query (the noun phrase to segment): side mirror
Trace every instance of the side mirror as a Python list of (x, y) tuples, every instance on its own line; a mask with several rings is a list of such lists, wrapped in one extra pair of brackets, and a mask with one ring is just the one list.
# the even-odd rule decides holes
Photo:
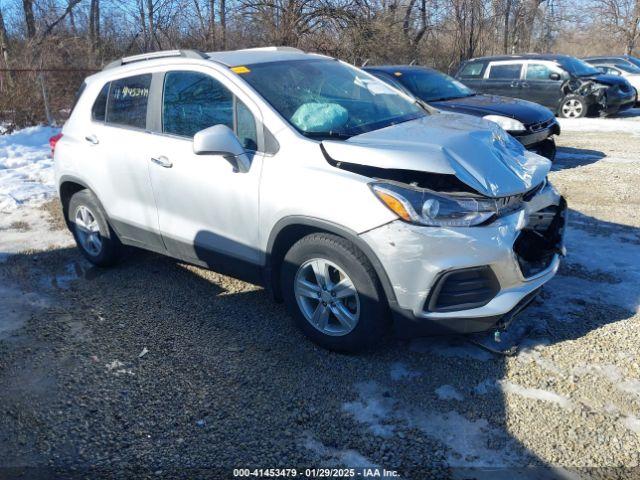
[(218, 124), (200, 131), (195, 134), (193, 140), (193, 150), (195, 154), (200, 155), (212, 154), (213, 155), (221, 155), (233, 165), (236, 170), (243, 173), (248, 171), (250, 166), (250, 161), (244, 149), (235, 133), (226, 125)]
[(561, 76), (559, 73), (553, 72), (549, 74), (549, 79), (554, 81), (558, 81), (561, 80)]

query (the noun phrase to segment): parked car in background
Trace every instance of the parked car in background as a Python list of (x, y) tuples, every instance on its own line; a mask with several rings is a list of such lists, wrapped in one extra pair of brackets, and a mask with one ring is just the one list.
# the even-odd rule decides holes
[(599, 70), (601, 73), (609, 75), (620, 76), (627, 80), (635, 90), (636, 96), (636, 106), (638, 103), (638, 92), (640, 92), (640, 67), (630, 63), (624, 63), (620, 61), (616, 62), (608, 60), (585, 60)]
[(556, 153), (554, 136), (560, 134), (560, 127), (553, 114), (549, 109), (529, 101), (494, 95), (485, 95), (479, 94), (452, 77), (433, 69), (420, 66), (372, 66), (364, 69), (377, 77), (440, 110), (477, 116), (496, 123), (523, 144), (526, 148), (553, 160)]
[(561, 117), (576, 118), (591, 115), (610, 115), (631, 107), (635, 104), (635, 91), (628, 81), (619, 76), (603, 74), (593, 66), (577, 58), (565, 55), (545, 54), (527, 54), (521, 55), (487, 57), (472, 59), (463, 63), (455, 77), (476, 91), (525, 99), (544, 105)]
[(640, 68), (640, 59), (636, 57), (628, 55), (605, 55), (601, 56), (596, 56), (586, 57), (582, 59), (589, 63), (596, 62), (601, 62), (618, 65), (623, 65), (634, 66)]
[(389, 310), (399, 330), (407, 332), (473, 332), (504, 329), (557, 272), (562, 254), (567, 203), (546, 178), (552, 163), (537, 155), (527, 154), (522, 145), (496, 125), (468, 115), (431, 114), (410, 97), (364, 71), (332, 58), (288, 48), (273, 47), (227, 52), (168, 51), (144, 54), (119, 60), (86, 79), (79, 99), (58, 139), (53, 142), (56, 181), (65, 218), (83, 256), (99, 267), (116, 264), (125, 244), (140, 247), (269, 287), (275, 299), (283, 300), (303, 332), (319, 345), (336, 350), (358, 350), (379, 340), (390, 325)]

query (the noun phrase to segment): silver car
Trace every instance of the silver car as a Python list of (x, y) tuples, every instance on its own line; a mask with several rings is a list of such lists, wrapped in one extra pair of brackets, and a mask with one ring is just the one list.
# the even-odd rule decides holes
[(192, 51), (171, 51), (124, 58), (85, 80), (79, 99), (54, 146), (56, 177), (65, 217), (83, 255), (99, 267), (115, 264), (126, 245), (144, 248), (267, 287), (277, 300), (283, 300), (304, 333), (322, 347), (349, 352), (371, 345), (383, 336), (393, 321), (399, 332), (410, 335), (434, 332), (474, 332), (504, 328), (557, 271), (562, 253), (566, 203), (546, 178), (551, 162), (526, 150), (495, 124), (475, 117), (433, 111), (365, 72), (336, 59), (288, 48), (266, 48), (204, 54)]

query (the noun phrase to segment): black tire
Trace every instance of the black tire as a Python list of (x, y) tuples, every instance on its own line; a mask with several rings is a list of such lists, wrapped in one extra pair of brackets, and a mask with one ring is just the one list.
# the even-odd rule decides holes
[[(281, 270), (281, 287), (286, 306), (300, 328), (312, 341), (326, 349), (344, 352), (353, 352), (372, 347), (384, 338), (389, 326), (389, 316), (385, 298), (378, 278), (371, 264), (361, 251), (350, 242), (338, 236), (324, 233), (319, 233), (306, 236), (294, 244), (286, 254)], [(350, 332), (340, 336), (329, 335), (319, 330), (306, 319), (297, 302), (294, 287), (296, 276), (300, 267), (313, 258), (325, 259), (333, 263), (343, 270), (352, 281), (358, 296), (360, 308), (359, 318), (354, 328)]]
[(553, 138), (547, 138), (540, 143), (536, 149), (538, 154), (544, 156), (552, 162), (555, 160), (557, 149), (555, 142)]
[[(108, 222), (106, 216), (94, 194), (88, 190), (82, 190), (74, 193), (69, 202), (67, 212), (70, 228), (79, 249), (83, 255), (88, 261), (97, 266), (104, 267), (113, 265), (120, 259), (123, 249), (122, 244)], [(76, 214), (81, 207), (86, 208), (96, 220), (99, 230), (99, 236), (101, 243), (101, 248), (96, 252), (89, 251), (83, 244), (81, 240), (82, 232), (80, 228), (76, 223)]]
[[(563, 118), (581, 118), (586, 116), (588, 112), (588, 106), (583, 97), (576, 95), (571, 94), (564, 97), (559, 107), (558, 112), (559, 116)], [(571, 109), (571, 106), (575, 106), (575, 109), (580, 109), (579, 113), (576, 113), (576, 111)]]

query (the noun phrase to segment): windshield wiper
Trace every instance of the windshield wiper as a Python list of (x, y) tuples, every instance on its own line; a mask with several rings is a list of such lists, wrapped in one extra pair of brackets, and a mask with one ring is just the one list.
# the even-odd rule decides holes
[(354, 135), (347, 134), (342, 132), (335, 132), (332, 131), (328, 132), (302, 132), (303, 135), (310, 138), (332, 138), (341, 139), (345, 140), (350, 138)]

